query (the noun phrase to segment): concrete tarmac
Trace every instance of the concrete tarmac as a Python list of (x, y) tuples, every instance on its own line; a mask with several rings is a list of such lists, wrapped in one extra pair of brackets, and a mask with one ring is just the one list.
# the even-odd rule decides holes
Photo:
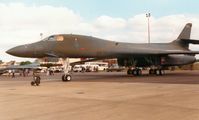
[(73, 81), (69, 82), (62, 82), (60, 78), (62, 74), (56, 74), (53, 76), (48, 76), (42, 75), (41, 85), (37, 87), (30, 86), (31, 77), (20, 77), (12, 78), (5, 76), (0, 76), (0, 120), (199, 120), (199, 71), (175, 71), (171, 72), (167, 72), (167, 74), (163, 76), (150, 76), (146, 74), (140, 77), (128, 76), (123, 72), (119, 72), (105, 73), (101, 72), (97, 73), (73, 73)]

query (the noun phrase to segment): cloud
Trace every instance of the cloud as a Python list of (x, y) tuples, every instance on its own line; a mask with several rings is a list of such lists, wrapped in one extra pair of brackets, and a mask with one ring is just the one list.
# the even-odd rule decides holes
[(113, 18), (109, 16), (101, 16), (97, 18), (94, 25), (98, 28), (101, 29), (99, 28), (106, 29), (121, 29), (126, 27), (126, 20), (125, 20), (121, 18)]
[[(20, 60), (24, 60), (18, 58), (9, 56), (3, 52), (8, 49), (17, 45), (34, 42), (38, 41), (40, 38), (39, 34), (43, 33), (45, 38), (46, 37), (52, 34), (63, 33), (83, 34), (102, 38), (111, 40), (127, 42), (138, 43), (147, 43), (147, 21), (146, 17), (144, 13), (139, 14), (127, 19), (123, 18), (115, 18), (110, 16), (104, 15), (98, 17), (94, 19), (89, 21), (84, 19), (84, 17), (70, 9), (66, 7), (56, 7), (48, 5), (38, 6), (30, 6), (20, 3), (12, 3), (8, 4), (0, 3), (0, 33), (1, 37), (0, 42), (0, 52), (3, 57), (0, 58), (6, 61), (13, 59)], [(199, 39), (198, 33), (199, 29), (199, 15), (187, 15), (179, 14), (177, 15), (164, 16), (158, 18), (151, 16), (150, 20), (151, 30), (151, 42), (170, 42), (176, 38), (184, 26), (188, 22), (193, 22), (193, 27), (192, 38)], [(197, 48), (192, 46), (192, 48), (197, 49)]]

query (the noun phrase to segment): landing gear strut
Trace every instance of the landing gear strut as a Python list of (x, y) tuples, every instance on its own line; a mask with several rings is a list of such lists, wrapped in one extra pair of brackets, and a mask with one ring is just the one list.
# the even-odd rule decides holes
[(62, 81), (65, 82), (73, 80), (72, 79), (72, 78), (69, 72), (69, 58), (67, 58), (63, 60), (64, 62), (64, 75), (62, 75)]

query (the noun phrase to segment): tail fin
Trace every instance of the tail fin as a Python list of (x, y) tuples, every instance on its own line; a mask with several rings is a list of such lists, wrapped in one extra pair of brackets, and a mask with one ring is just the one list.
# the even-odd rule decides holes
[[(187, 23), (180, 34), (177, 39), (172, 42), (172, 45), (174, 43), (181, 47), (183, 49), (184, 49), (188, 50), (189, 48), (189, 43), (187, 41), (188, 40), (190, 39), (192, 24), (193, 23)], [(185, 42), (184, 40), (186, 39), (186, 40)]]
[(192, 24), (193, 23), (187, 23), (182, 31), (178, 37), (178, 39), (190, 39), (191, 32)]

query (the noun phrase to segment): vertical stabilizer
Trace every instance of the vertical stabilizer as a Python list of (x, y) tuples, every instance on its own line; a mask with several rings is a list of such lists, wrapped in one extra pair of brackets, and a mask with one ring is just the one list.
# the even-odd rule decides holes
[(191, 32), (192, 24), (193, 23), (187, 23), (182, 31), (178, 37), (178, 39), (190, 39)]
[(177, 39), (172, 42), (172, 44), (176, 44), (182, 48), (183, 49), (189, 50), (189, 42), (186, 41), (189, 40), (190, 40), (191, 31), (192, 25), (192, 23), (187, 23), (180, 34)]

